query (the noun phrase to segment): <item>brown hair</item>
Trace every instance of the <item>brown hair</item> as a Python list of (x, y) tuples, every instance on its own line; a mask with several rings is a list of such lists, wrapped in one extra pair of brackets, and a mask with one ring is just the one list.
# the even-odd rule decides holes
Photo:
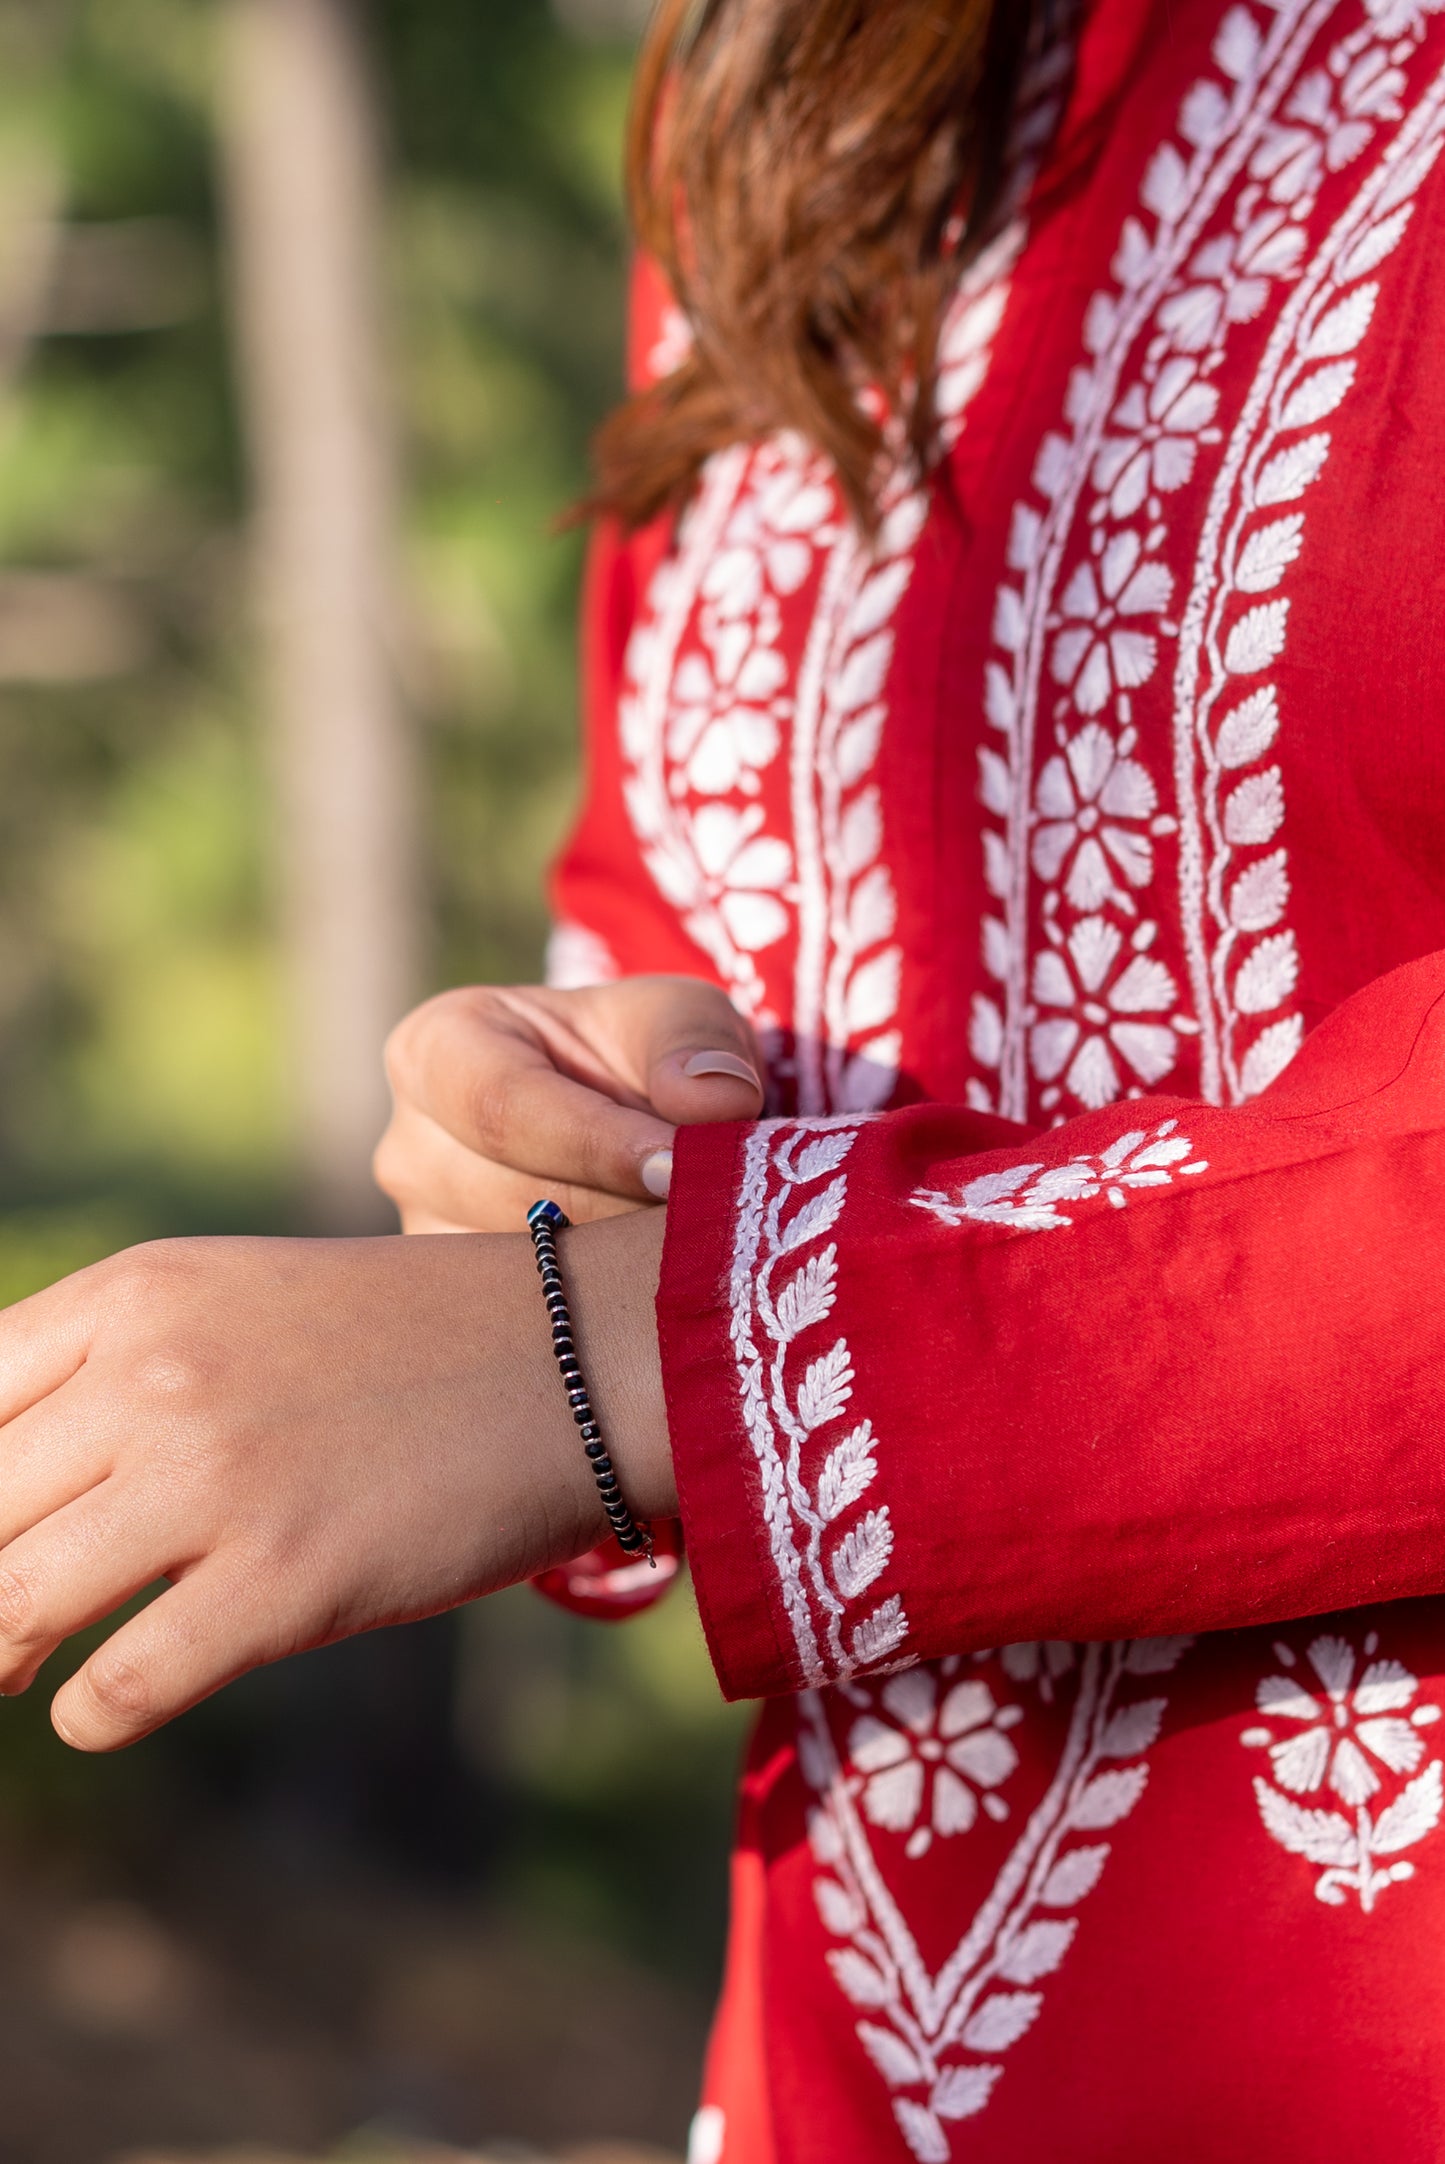
[(692, 352), (675, 372), (620, 407), (598, 432), (596, 505), (635, 527), (682, 499), (712, 451), (783, 428), (798, 430), (831, 459), (853, 509), (871, 526), (882, 426), (858, 395), (862, 384), (875, 385), (925, 463), (931, 436), (935, 345), (943, 299), (998, 203), (1004, 138), (1038, 0), (660, 0), (640, 61), (630, 133), (628, 182), (637, 241), (660, 265), (693, 328)]

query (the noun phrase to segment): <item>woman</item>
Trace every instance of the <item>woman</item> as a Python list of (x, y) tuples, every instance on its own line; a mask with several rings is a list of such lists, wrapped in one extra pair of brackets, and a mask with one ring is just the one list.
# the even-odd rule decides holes
[(1421, 2164), (1445, 2151), (1445, 1614), (1445, 849), (1441, 642), (1445, 12), (1432, 0), (1091, 0), (1076, 13), (931, 0), (670, 0), (649, 46), (634, 162), (643, 238), (687, 315), (642, 281), (638, 398), (605, 436), (589, 616), (590, 788), (557, 892), (557, 990), (454, 995), (413, 1017), (392, 1048), (399, 1111), (380, 1168), (415, 1230), (488, 1229), (402, 1243), (168, 1243), (101, 1266), (0, 1319), (4, 1674), (20, 1688), (55, 1642), (164, 1570), (174, 1588), (115, 1635), (56, 1701), (61, 1733), (92, 1750), (130, 1740), (260, 1659), (457, 1601), (579, 1555), (606, 1523), (555, 1377), (521, 1217), (541, 1189), (586, 1223), (560, 1243), (580, 1355), (628, 1504), (646, 1519), (680, 1514), (723, 1688), (767, 1700), (745, 1776), (729, 1973), (694, 2148), (703, 2164), (1366, 2157)]

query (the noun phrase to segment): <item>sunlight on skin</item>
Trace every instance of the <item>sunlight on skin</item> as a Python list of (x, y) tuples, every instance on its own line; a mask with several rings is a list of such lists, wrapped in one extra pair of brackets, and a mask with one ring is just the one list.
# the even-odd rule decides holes
[[(0, 1511), (0, 1689), (21, 1691), (62, 1641), (164, 1576), (171, 1588), (121, 1627), (59, 1692), (52, 1717), (63, 1739), (85, 1750), (110, 1750), (140, 1738), (248, 1669), (338, 1637), (435, 1613), (570, 1558), (605, 1535), (606, 1524), (558, 1382), (528, 1239), (513, 1235), (354, 1241), (183, 1240), (138, 1248), (84, 1272), (0, 1315), (0, 1394), (10, 1471)], [(566, 1236), (578, 1330), (623, 1483), (644, 1517), (675, 1511), (652, 1308), (661, 1249), (662, 1213), (648, 1211)]]
[(208, 1239), (151, 1243), (95, 1265), (0, 1314), (0, 1403), (8, 1476), (0, 1503), (0, 1691), (24, 1691), (55, 1647), (164, 1578), (169, 1590), (120, 1625), (58, 1694), (52, 1714), (60, 1736), (82, 1750), (110, 1750), (142, 1737), (252, 1667), (361, 1631), (436, 1613), (569, 1560), (606, 1535), (606, 1521), (557, 1376), (529, 1238), (515, 1228), (541, 1190), (581, 1221), (562, 1241), (580, 1353), (626, 1496), (643, 1519), (676, 1514), (654, 1315), (664, 1218), (647, 1200), (679, 1122), (758, 1116), (763, 1094), (753, 1036), (719, 991), (696, 980), (660, 977), (575, 993), (476, 989), (430, 1002), (398, 1029), (388, 1053), (397, 1110), (377, 1165), (410, 1230), (448, 1235), (357, 1240)]

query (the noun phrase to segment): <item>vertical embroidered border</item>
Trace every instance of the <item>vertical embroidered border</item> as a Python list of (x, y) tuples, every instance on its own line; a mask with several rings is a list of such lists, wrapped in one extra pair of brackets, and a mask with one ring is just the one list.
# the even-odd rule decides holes
[(874, 1590), (893, 1556), (893, 1530), (888, 1506), (861, 1507), (876, 1476), (877, 1437), (868, 1418), (845, 1425), (856, 1381), (846, 1336), (826, 1342), (822, 1330), (836, 1302), (838, 1261), (837, 1242), (828, 1239), (846, 1207), (848, 1179), (842, 1168), (855, 1145), (863, 1115), (843, 1115), (803, 1121), (762, 1123), (746, 1140), (737, 1206), (730, 1288), (732, 1341), (744, 1422), (759, 1473), (765, 1521), (780, 1597), (792, 1632), (802, 1684), (816, 1686), (896, 1658), (906, 1642), (909, 1622), (898, 1595), (877, 1599)]
[(974, 1088), (977, 1101), (1019, 1119), (1029, 1111), (1030, 858), (1035, 742), (1052, 603), (1081, 501), (1118, 401), (1126, 358), (1187, 265), (1214, 212), (1240, 174), (1295, 80), (1314, 40), (1339, 0), (1293, 0), (1277, 8), (1270, 2), (1268, 27), (1261, 32), (1257, 13), (1241, 5), (1227, 10), (1214, 48), (1221, 79), (1204, 78), (1184, 101), (1180, 126), (1192, 155), (1187, 159), (1167, 136), (1146, 170), (1141, 208), (1156, 221), (1151, 239), (1136, 216), (1128, 219), (1115, 264), (1116, 287), (1095, 295), (1085, 323), (1086, 362), (1073, 374), (1067, 399), (1067, 434), (1048, 434), (1040, 448), (1033, 481), (1044, 508), (1025, 502), (1017, 506), (1009, 557), (1022, 582), (1000, 586), (994, 636), (1004, 659), (990, 662), (985, 703), (989, 720), (1004, 740), (1000, 779), (984, 796), (1003, 828), (985, 830), (985, 878), (1003, 913), (985, 929), (985, 953), (1003, 989), (1002, 1014), (986, 999), (976, 1008), (974, 1050), (985, 1077)]
[(1328, 465), (1332, 434), (1317, 426), (1344, 402), (1356, 378), (1354, 355), (1370, 329), (1381, 287), (1370, 274), (1395, 253), (1412, 219), (1415, 197), (1445, 144), (1445, 78), (1436, 76), (1301, 276), (1281, 313), (1221, 466), (1202, 531), (1191, 594), (1182, 621), (1174, 703), (1177, 798), (1181, 817), (1180, 898), (1186, 949), (1201, 1032), (1202, 1092), (1214, 1102), (1242, 1102), (1260, 1093), (1292, 1059), (1304, 1035), (1299, 1013), (1267, 1021), (1242, 1051), (1240, 1031), (1289, 1001), (1299, 973), (1294, 934), (1278, 928), (1289, 896), (1284, 850), (1263, 855), (1284, 821), (1284, 787), (1280, 767), (1265, 765), (1282, 723), (1276, 687), (1256, 681), (1285, 651), (1290, 600), (1278, 591), (1302, 549), (1306, 515), (1288, 507), (1303, 500)]

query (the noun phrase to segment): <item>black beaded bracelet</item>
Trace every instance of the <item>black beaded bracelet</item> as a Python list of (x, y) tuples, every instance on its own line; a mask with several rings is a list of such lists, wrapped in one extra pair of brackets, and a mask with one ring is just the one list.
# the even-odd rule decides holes
[(622, 1495), (585, 1383), (575, 1347), (571, 1318), (557, 1254), (556, 1234), (571, 1222), (554, 1202), (542, 1199), (526, 1213), (551, 1326), (553, 1348), (573, 1416), (577, 1424), (613, 1534), (627, 1556), (645, 1557), (650, 1567), (657, 1568), (651, 1529), (635, 1520)]

